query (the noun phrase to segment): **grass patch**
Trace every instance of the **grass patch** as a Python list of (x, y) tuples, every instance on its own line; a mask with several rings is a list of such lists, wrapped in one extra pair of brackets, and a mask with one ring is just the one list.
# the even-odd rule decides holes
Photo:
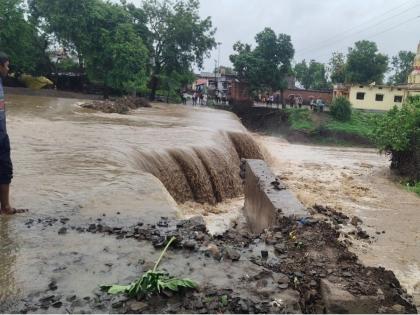
[(419, 196), (420, 196), (420, 182), (417, 182), (413, 184), (414, 183), (407, 183), (409, 182), (405, 183), (405, 185), (406, 189), (410, 192), (414, 192), (415, 193)]
[(303, 130), (308, 131), (313, 130), (317, 127), (316, 126), (311, 117), (311, 113), (309, 110), (305, 109), (285, 109), (288, 114), (288, 119), (292, 130)]
[(351, 118), (348, 122), (343, 122), (336, 120), (331, 117), (324, 126), (327, 130), (343, 132), (350, 134), (354, 134), (365, 137), (371, 140), (377, 118), (383, 115), (379, 113), (366, 112), (354, 110)]

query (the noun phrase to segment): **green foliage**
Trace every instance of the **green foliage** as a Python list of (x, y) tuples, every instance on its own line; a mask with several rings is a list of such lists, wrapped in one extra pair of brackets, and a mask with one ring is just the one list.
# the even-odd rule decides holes
[(39, 35), (34, 24), (29, 21), (25, 18), (26, 12), (23, 0), (0, 0), (0, 51), (3, 51), (9, 55), (11, 59), (12, 72), (25, 73), (39, 75), (49, 73), (51, 67), (48, 56), (45, 52), (48, 44), (45, 38)]
[(350, 48), (347, 56), (346, 73), (346, 83), (367, 84), (374, 82), (378, 84), (382, 83), (384, 75), (388, 68), (388, 56), (378, 53), (378, 49), (376, 43), (364, 40), (356, 42), (354, 48)]
[(332, 102), (330, 106), (330, 112), (333, 117), (338, 120), (343, 122), (348, 121), (351, 119), (352, 113), (352, 107), (350, 102), (346, 97), (340, 96), (341, 97), (336, 97)]
[(79, 57), (79, 64), (85, 67), (88, 78), (92, 81), (101, 82), (107, 87), (116, 89), (126, 92), (138, 91), (144, 89), (147, 80), (146, 69), (149, 61), (147, 48), (139, 34), (137, 24), (131, 23), (133, 19), (125, 7), (109, 2), (98, 0), (76, 0), (72, 1), (60, 0), (29, 0), (33, 19), (37, 21), (45, 32), (52, 35), (59, 45)]
[(414, 52), (406, 51), (400, 51), (397, 56), (394, 56), (391, 61), (393, 74), (390, 78), (389, 83), (397, 85), (398, 84), (403, 84), (407, 83), (407, 79), (413, 68), (413, 61), (416, 55)]
[(374, 131), (375, 139), (379, 149), (386, 152), (391, 153), (395, 151), (400, 152), (410, 150), (417, 145), (420, 138), (420, 96), (410, 98), (403, 104), (400, 110), (396, 106), (377, 121), (377, 125)]
[(406, 183), (405, 186), (408, 191), (413, 192), (420, 196), (420, 182), (415, 182), (413, 183)]
[(295, 130), (305, 130), (309, 131), (315, 129), (315, 125), (311, 117), (311, 112), (307, 109), (297, 109), (289, 108), (291, 109), (286, 109), (286, 111), (288, 115), (288, 120), (292, 129)]
[(346, 71), (346, 63), (345, 58), (343, 53), (334, 52), (329, 62), (328, 68), (329, 66), (330, 79), (333, 84), (342, 83), (346, 82), (345, 81)]
[(77, 72), (79, 69), (79, 64), (71, 59), (69, 58), (65, 58), (58, 61), (55, 66), (57, 72)]
[(327, 129), (333, 131), (337, 131), (349, 134), (353, 134), (361, 136), (368, 139), (372, 139), (373, 135), (373, 131), (376, 125), (376, 121), (384, 115), (381, 113), (366, 112), (358, 110), (353, 110), (350, 120), (345, 122), (336, 120), (337, 119), (331, 119), (326, 122), (324, 126)]
[(251, 91), (254, 92), (267, 90), (276, 91), (281, 90), (287, 87), (286, 76), (291, 73), (291, 60), (294, 54), (294, 51), (290, 36), (285, 34), (276, 35), (274, 31), (269, 28), (265, 28), (262, 32), (258, 33), (255, 38), (257, 44), (254, 50), (249, 44), (238, 42), (233, 46), (235, 53), (229, 57), (239, 77), (247, 82)]
[(145, 13), (150, 32), (151, 50), (151, 56), (153, 61), (151, 65), (152, 74), (149, 85), (151, 89), (151, 98), (153, 99), (156, 91), (165, 82), (161, 79), (175, 73), (180, 74), (187, 72), (191, 72), (192, 65), (196, 64), (200, 69), (203, 64), (204, 57), (209, 55), (210, 50), (216, 46), (214, 38), (215, 30), (212, 26), (210, 16), (202, 20), (199, 13), (199, 1), (195, 0), (178, 0), (174, 2), (155, 0), (149, 0), (143, 2), (143, 9)]
[(158, 265), (169, 247), (175, 240), (173, 236), (162, 252), (153, 269), (148, 271), (137, 280), (129, 285), (105, 285), (100, 287), (110, 294), (126, 294), (131, 297), (136, 297), (143, 294), (157, 294), (164, 290), (168, 290), (177, 292), (180, 288), (189, 288), (193, 289), (197, 287), (197, 284), (191, 280), (187, 279), (180, 279), (169, 276), (168, 274), (157, 270)]
[(303, 85), (305, 89), (325, 89), (331, 87), (327, 81), (326, 74), (325, 65), (314, 60), (310, 60), (309, 67), (304, 59), (302, 62), (295, 65), (294, 71), (299, 82)]

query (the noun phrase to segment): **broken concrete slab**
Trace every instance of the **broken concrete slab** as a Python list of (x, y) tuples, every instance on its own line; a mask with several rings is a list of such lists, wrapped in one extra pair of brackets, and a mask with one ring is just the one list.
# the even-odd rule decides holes
[(278, 213), (284, 216), (289, 217), (301, 218), (309, 216), (309, 212), (305, 208), (290, 191), (284, 189), (282, 184), (263, 160), (255, 160), (249, 159), (244, 161), (245, 179), (245, 214), (251, 229), (254, 233), (259, 233), (272, 226)]
[(333, 283), (326, 279), (322, 279), (320, 285), (322, 298), (325, 304), (326, 312), (330, 314), (335, 313), (347, 313), (354, 314), (369, 313), (371, 314), (378, 313), (379, 308), (383, 299), (383, 293), (379, 292), (377, 295), (369, 296), (356, 296), (345, 290), (343, 283)]

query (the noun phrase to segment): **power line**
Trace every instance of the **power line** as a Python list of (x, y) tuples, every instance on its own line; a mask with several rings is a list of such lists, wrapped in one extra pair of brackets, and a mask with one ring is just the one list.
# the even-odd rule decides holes
[[(370, 39), (377, 36), (387, 32), (390, 31), (394, 30), (402, 26), (420, 18), (420, 16), (417, 16), (410, 19), (386, 29), (379, 32), (374, 33), (365, 37), (363, 38)], [(315, 59), (312, 57), (316, 57), (325, 56), (331, 54), (331, 52), (327, 52), (329, 53), (317, 54), (311, 57), (311, 59)], [(341, 46), (340, 49), (346, 48), (345, 46)]]
[[(324, 47), (327, 42), (329, 46), (332, 42), (339, 42), (344, 39), (348, 38), (365, 31), (366, 27), (362, 29), (355, 32), (352, 32), (353, 29), (359, 28), (364, 25), (368, 25), (374, 22), (374, 24), (369, 26), (369, 28), (379, 25), (391, 19), (401, 15), (420, 6), (420, 4), (416, 4), (415, 6), (407, 8), (403, 11), (386, 18), (382, 19), (375, 23), (374, 21), (376, 17), (371, 20), (348, 29), (342, 32), (316, 44), (316, 45), (298, 50), (295, 54), (300, 54), (314, 49), (318, 49)], [(380, 16), (383, 16), (390, 12), (396, 10), (394, 9), (400, 8), (406, 5), (408, 3), (413, 1), (410, 0), (399, 6), (385, 12)], [(350, 34), (346, 35), (345, 34), (350, 32)]]

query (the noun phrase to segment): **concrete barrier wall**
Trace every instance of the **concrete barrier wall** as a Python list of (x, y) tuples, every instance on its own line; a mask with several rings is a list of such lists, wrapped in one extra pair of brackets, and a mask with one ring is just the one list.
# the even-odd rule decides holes
[(260, 233), (265, 229), (272, 226), (278, 213), (288, 217), (300, 218), (309, 216), (308, 212), (305, 208), (296, 198), (291, 192), (284, 188), (283, 184), (279, 181), (265, 162), (261, 160), (251, 160), (245, 160), (243, 165), (245, 184), (245, 204), (244, 209), (247, 220), (252, 232), (256, 233)]

